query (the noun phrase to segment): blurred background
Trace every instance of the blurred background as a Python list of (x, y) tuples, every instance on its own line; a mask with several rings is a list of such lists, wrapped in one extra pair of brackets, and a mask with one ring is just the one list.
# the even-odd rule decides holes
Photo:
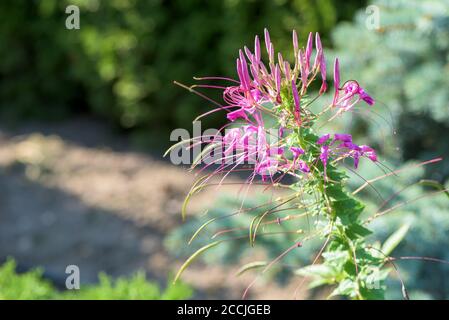
[[(268, 27), (276, 50), (291, 53), (291, 30), (296, 28), (303, 44), (310, 31), (319, 31), (326, 47), (329, 71), (333, 57), (340, 57), (343, 79), (357, 79), (377, 101), (375, 112), (368, 115), (354, 114), (336, 125), (351, 131), (356, 137), (380, 150), (383, 159), (392, 168), (449, 155), (449, 0), (395, 1), (280, 0), (272, 1), (238, 0), (209, 1), (193, 0), (167, 1), (159, 0), (8, 0), (0, 2), (0, 210), (0, 261), (14, 257), (19, 274), (38, 266), (43, 268), (45, 277), (57, 287), (64, 286), (66, 265), (80, 266), (82, 284), (96, 284), (101, 271), (113, 278), (131, 275), (142, 269), (149, 281), (165, 288), (168, 279), (188, 254), (184, 249), (190, 224), (182, 224), (180, 214), (181, 204), (195, 176), (161, 158), (165, 148), (170, 145), (169, 134), (175, 128), (191, 128), (191, 119), (212, 107), (207, 102), (173, 85), (173, 79), (190, 85), (193, 76), (235, 76), (235, 60), (239, 48), (253, 43), (255, 34), (262, 35), (264, 27)], [(373, 225), (377, 239), (383, 239), (405, 222), (412, 227), (394, 255), (429, 256), (449, 260), (449, 201), (442, 195), (414, 202)], [(238, 298), (253, 277), (235, 277), (235, 247), (218, 254), (223, 264), (209, 258), (189, 268), (185, 279), (196, 298)], [(420, 261), (407, 261), (399, 264), (408, 288), (418, 298), (449, 298), (449, 270), (447, 265)], [(449, 177), (449, 162), (445, 161), (407, 171), (406, 176), (380, 182), (376, 187), (386, 196), (404, 188), (397, 202), (413, 199), (426, 189), (413, 183), (422, 178), (432, 179), (446, 185)], [(291, 298), (295, 286), (284, 277), (279, 281), (261, 281), (252, 298)], [(200, 214), (209, 204), (218, 203), (221, 211), (235, 206), (231, 199), (235, 191), (230, 188), (218, 200), (214, 192), (207, 192), (194, 199), (190, 211)], [(68, 5), (77, 5), (80, 11), (80, 29), (68, 30), (65, 25)], [(223, 125), (222, 114), (204, 119), (203, 128)], [(282, 242), (267, 242), (267, 249), (260, 255), (274, 255)], [(400, 288), (393, 278), (389, 298), (401, 298)], [(293, 259), (297, 265), (307, 262), (314, 248)], [(362, 195), (367, 202), (380, 203), (372, 191)], [(9, 297), (5, 289), (0, 270), (0, 297)], [(372, 27), (373, 8), (379, 15), (379, 26)], [(372, 168), (366, 167), (359, 174), (369, 178)], [(302, 297), (314, 297), (316, 293), (304, 291)], [(363, 183), (355, 178), (353, 188)]]

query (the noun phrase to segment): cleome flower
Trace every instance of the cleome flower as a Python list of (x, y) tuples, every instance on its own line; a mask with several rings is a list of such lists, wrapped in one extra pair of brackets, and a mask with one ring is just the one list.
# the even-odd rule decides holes
[(357, 103), (362, 100), (371, 106), (375, 103), (374, 99), (368, 94), (365, 91), (355, 80), (350, 80), (344, 83), (343, 87), (340, 88), (340, 78), (339, 61), (336, 57), (334, 64), (334, 83), (335, 91), (332, 105), (336, 107), (340, 107), (344, 111), (349, 111)]
[(335, 134), (332, 140), (330, 134), (326, 134), (317, 139), (317, 144), (321, 146), (320, 152), (320, 159), (324, 166), (326, 166), (330, 157), (339, 158), (352, 158), (354, 161), (354, 167), (357, 168), (359, 163), (359, 159), (364, 156), (368, 158), (372, 161), (377, 161), (377, 157), (376, 153), (373, 148), (365, 145), (357, 145), (353, 143), (351, 134)]
[[(326, 167), (331, 159), (337, 160), (352, 158), (357, 169), (360, 157), (365, 157), (377, 162), (376, 153), (370, 146), (354, 144), (350, 134), (326, 134), (313, 141), (308, 141), (307, 134), (317, 118), (308, 107), (316, 98), (310, 98), (309, 87), (316, 79), (322, 82), (316, 95), (320, 96), (327, 91), (326, 70), (326, 62), (319, 34), (310, 32), (305, 48), (299, 46), (297, 33), (293, 31), (292, 36), (294, 61), (291, 65), (280, 53), (276, 54), (269, 32), (264, 29), (264, 40), (268, 62), (263, 61), (259, 37), (255, 36), (254, 47), (252, 52), (247, 46), (240, 50), (236, 62), (236, 71), (238, 80), (217, 77), (199, 78), (199, 80), (225, 80), (233, 84), (228, 86), (204, 85), (196, 86), (206, 88), (217, 88), (223, 90), (223, 103), (212, 101), (220, 107), (205, 114), (225, 110), (228, 122), (224, 137), (218, 136), (213, 139), (214, 144), (221, 145), (222, 157), (214, 161), (219, 167), (214, 173), (231, 171), (241, 165), (249, 164), (252, 169), (251, 181), (255, 176), (260, 176), (263, 181), (272, 180), (275, 175), (308, 175), (315, 171), (314, 167), (318, 160), (324, 165), (324, 176), (326, 176)], [(355, 80), (346, 81), (340, 88), (340, 77), (339, 62), (336, 58), (334, 65), (334, 84), (335, 90), (332, 106), (340, 108), (338, 112), (350, 110), (355, 104), (362, 100), (372, 106), (374, 101)], [(273, 131), (278, 133), (274, 143), (269, 143)], [(320, 149), (318, 157), (313, 150)], [(272, 127), (267, 127), (268, 118)]]
[[(319, 136), (315, 123), (327, 112), (337, 111), (324, 125), (337, 116), (352, 109), (359, 101), (373, 106), (376, 101), (353, 79), (341, 84), (338, 58), (334, 64), (334, 88), (332, 104), (315, 114), (316, 108), (310, 108), (328, 89), (326, 77), (326, 61), (319, 34), (309, 33), (305, 47), (300, 47), (296, 31), (292, 35), (294, 61), (291, 63), (285, 60), (281, 53), (276, 53), (269, 33), (265, 28), (264, 37), (267, 61), (263, 61), (259, 36), (255, 37), (253, 51), (246, 47), (240, 50), (236, 62), (237, 79), (218, 77), (197, 78), (197, 80), (226, 81), (227, 85), (207, 84), (184, 87), (213, 103), (218, 107), (197, 118), (219, 111), (226, 112), (226, 124), (215, 134), (186, 140), (193, 148), (204, 143), (210, 144), (196, 158), (192, 167), (204, 161), (203, 170), (213, 165), (214, 170), (199, 178), (192, 187), (183, 206), (182, 213), (184, 218), (186, 204), (189, 198), (204, 187), (217, 184), (208, 180), (216, 174), (223, 175), (218, 186), (231, 171), (250, 172), (246, 182), (236, 182), (249, 187), (256, 178), (263, 181), (255, 184), (266, 186), (264, 190), (271, 187), (290, 190), (291, 194), (286, 195), (283, 191), (267, 203), (247, 209), (243, 207), (247, 192), (242, 192), (243, 199), (239, 210), (219, 218), (229, 217), (245, 212), (250, 213), (249, 238), (252, 247), (256, 238), (286, 232), (294, 237), (294, 244), (265, 266), (261, 274), (304, 242), (316, 237), (325, 239), (323, 245), (311, 266), (321, 257), (320, 265), (333, 272), (330, 279), (308, 269), (306, 275), (312, 274), (323, 283), (337, 285), (333, 293), (360, 299), (369, 297), (367, 284), (372, 282), (372, 270), (379, 270), (384, 267), (385, 260), (374, 255), (363, 240), (369, 232), (359, 217), (365, 206), (345, 189), (346, 174), (335, 166), (349, 157), (357, 170), (362, 157), (377, 163), (376, 151), (369, 146), (355, 144), (350, 133), (326, 133)], [(177, 273), (175, 281), (192, 260), (207, 249), (214, 247), (225, 241), (243, 239), (247, 233), (241, 234), (244, 228), (229, 228), (215, 232), (212, 238), (224, 237), (198, 249), (184, 264)], [(222, 104), (195, 90), (194, 87), (222, 90)], [(298, 228), (297, 219), (314, 216), (314, 227), (306, 233)], [(203, 224), (191, 238), (190, 243), (200, 231), (216, 221), (216, 216)], [(244, 298), (257, 278), (243, 292)], [(311, 85), (318, 80), (317, 90), (311, 90)], [(261, 214), (251, 214), (250, 211), (261, 209)], [(289, 220), (289, 226), (276, 227)], [(287, 174), (294, 179), (283, 179)], [(354, 270), (347, 273), (347, 266)]]

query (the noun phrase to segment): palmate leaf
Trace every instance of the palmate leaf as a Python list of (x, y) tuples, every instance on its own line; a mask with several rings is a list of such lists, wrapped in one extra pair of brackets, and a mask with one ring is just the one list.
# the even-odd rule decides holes
[(372, 232), (372, 231), (366, 228), (360, 224), (356, 223), (349, 225), (347, 232), (348, 234), (351, 238), (355, 238), (359, 236), (361, 237), (365, 237), (373, 233)]
[(345, 296), (349, 296), (353, 295), (356, 291), (357, 286), (355, 282), (350, 279), (343, 280), (345, 281), (340, 282), (338, 286), (331, 293), (328, 297), (329, 298), (336, 296), (344, 295)]
[(343, 221), (342, 222), (346, 224), (346, 219), (344, 218), (349, 218), (347, 222), (347, 224), (349, 224), (354, 221), (353, 217), (359, 215), (364, 209), (364, 205), (360, 202), (357, 200), (348, 196), (347, 198), (335, 201), (332, 202), (332, 206), (335, 211), (339, 217), (341, 217)]
[(305, 276), (314, 276), (326, 279), (330, 279), (334, 278), (338, 275), (339, 271), (334, 267), (329, 265), (321, 264), (316, 264), (314, 265), (310, 265), (299, 269), (294, 272), (296, 275)]

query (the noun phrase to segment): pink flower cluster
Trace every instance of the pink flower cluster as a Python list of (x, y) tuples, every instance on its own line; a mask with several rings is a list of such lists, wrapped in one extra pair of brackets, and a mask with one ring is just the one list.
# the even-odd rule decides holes
[[(281, 53), (277, 53), (277, 61), (275, 61), (274, 47), (270, 39), (269, 31), (265, 29), (265, 44), (269, 60), (267, 67), (261, 59), (261, 51), (259, 37), (255, 37), (254, 53), (246, 47), (239, 52), (239, 57), (236, 62), (237, 73), (239, 80), (239, 86), (231, 86), (226, 88), (223, 95), (226, 105), (225, 110), (235, 109), (227, 114), (227, 118), (231, 121), (242, 119), (253, 124), (262, 125), (261, 106), (265, 103), (276, 105), (282, 104), (281, 92), (285, 86), (290, 86), (294, 92), (295, 114), (296, 122), (300, 124), (300, 96), (305, 94), (309, 85), (320, 72), (322, 80), (320, 93), (324, 93), (327, 89), (325, 60), (320, 38), (318, 33), (313, 37), (313, 32), (309, 34), (306, 50), (299, 49), (297, 34), (293, 31), (293, 42), (295, 61), (293, 66), (283, 58)], [(316, 53), (315, 60), (311, 65), (314, 38)], [(296, 84), (299, 80), (301, 84), (300, 95)]]
[(300, 147), (291, 147), (289, 152), (290, 156), (286, 155), (285, 146), (279, 146), (279, 144), (269, 144), (265, 127), (260, 126), (247, 125), (237, 128), (233, 128), (227, 131), (222, 140), (224, 148), (224, 156), (223, 160), (229, 157), (235, 157), (235, 164), (239, 165), (245, 163), (254, 164), (254, 174), (260, 175), (264, 181), (280, 171), (294, 171), (299, 170), (304, 173), (310, 172), (309, 166), (299, 157), (305, 152)]
[[(227, 118), (234, 127), (226, 132), (221, 141), (224, 152), (223, 159), (233, 157), (236, 165), (247, 163), (254, 164), (254, 175), (260, 175), (263, 179), (270, 178), (277, 173), (310, 173), (312, 162), (307, 164), (304, 150), (300, 146), (289, 143), (284, 137), (297, 129), (310, 126), (312, 122), (310, 113), (302, 103), (310, 85), (318, 76), (322, 79), (318, 95), (322, 95), (327, 90), (325, 58), (319, 34), (310, 33), (305, 48), (299, 48), (297, 33), (293, 30), (294, 65), (283, 59), (281, 52), (276, 55), (268, 32), (265, 28), (264, 40), (268, 59), (267, 66), (262, 60), (261, 46), (258, 35), (256, 36), (253, 51), (246, 47), (240, 51), (236, 63), (238, 81), (226, 78), (201, 78), (205, 79), (222, 79), (234, 82), (236, 85), (223, 87), (217, 86), (201, 86), (223, 89), (224, 104), (214, 111), (223, 110), (227, 111)], [(344, 134), (336, 134), (332, 137), (327, 133), (316, 142), (321, 149), (320, 160), (326, 168), (330, 157), (343, 158), (350, 157), (354, 159), (354, 164), (357, 169), (360, 157), (365, 156), (373, 161), (377, 161), (375, 150), (367, 146), (354, 144), (350, 135)], [(340, 111), (349, 111), (360, 99), (372, 106), (374, 101), (355, 80), (346, 81), (341, 87), (340, 78), (339, 62), (336, 58), (334, 65), (334, 83), (335, 91), (332, 106)], [(276, 145), (268, 144), (268, 130), (265, 125), (266, 116), (274, 117), (277, 123), (278, 140)]]
[[(365, 101), (370, 106), (374, 104), (374, 99), (364, 91), (364, 89), (359, 85), (357, 81), (353, 80), (347, 81), (340, 89), (340, 78), (339, 61), (337, 57), (334, 64), (334, 82), (335, 92), (333, 100), (333, 105), (342, 108), (343, 111), (348, 111), (357, 103), (361, 100)], [(341, 90), (342, 94), (339, 94)]]
[(375, 152), (371, 147), (364, 145), (357, 145), (353, 143), (351, 134), (335, 134), (331, 140), (331, 134), (326, 134), (317, 139), (317, 144), (321, 146), (321, 150), (320, 159), (324, 166), (326, 167), (329, 157), (342, 158), (353, 158), (354, 162), (354, 167), (357, 169), (360, 157), (365, 156), (373, 161), (377, 161), (377, 156)]

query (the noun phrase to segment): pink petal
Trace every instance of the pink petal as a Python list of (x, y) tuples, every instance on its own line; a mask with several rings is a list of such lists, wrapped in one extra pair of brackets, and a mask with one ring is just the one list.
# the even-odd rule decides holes
[(298, 39), (297, 35), (296, 30), (293, 30), (292, 35), (293, 46), (295, 54), (298, 52), (299, 45), (298, 44)]
[(244, 118), (242, 119), (248, 120), (248, 118), (243, 108), (241, 108), (234, 111), (228, 113), (227, 116), (228, 120), (232, 121), (232, 122), (239, 118)]
[[(314, 33), (310, 32), (308, 38), (306, 50), (305, 55), (305, 61), (307, 70), (309, 71), (310, 67), (310, 59), (312, 54), (313, 46), (313, 34)], [(317, 35), (318, 37), (318, 34)]]
[(340, 77), (339, 62), (338, 58), (336, 58), (334, 64), (334, 84), (335, 92), (333, 100), (333, 105), (336, 105), (338, 99), (340, 83)]
[(330, 134), (326, 134), (322, 135), (317, 141), (317, 144), (320, 145), (321, 145), (328, 141), (330, 137)]
[(298, 147), (291, 147), (290, 149), (292, 152), (294, 156), (294, 159), (297, 159), (300, 155), (304, 154), (304, 150), (302, 148)]
[(270, 52), (270, 48), (271, 42), (269, 33), (266, 27), (264, 30), (265, 42), (266, 48), (268, 55)]
[(301, 121), (300, 116), (300, 99), (295, 82), (293, 80), (292, 82), (292, 91), (294, 100), (295, 108), (295, 114), (296, 120), (300, 122)]
[(254, 51), (256, 63), (259, 63), (261, 58), (260, 45), (259, 37), (257, 35), (255, 38), (255, 46)]

